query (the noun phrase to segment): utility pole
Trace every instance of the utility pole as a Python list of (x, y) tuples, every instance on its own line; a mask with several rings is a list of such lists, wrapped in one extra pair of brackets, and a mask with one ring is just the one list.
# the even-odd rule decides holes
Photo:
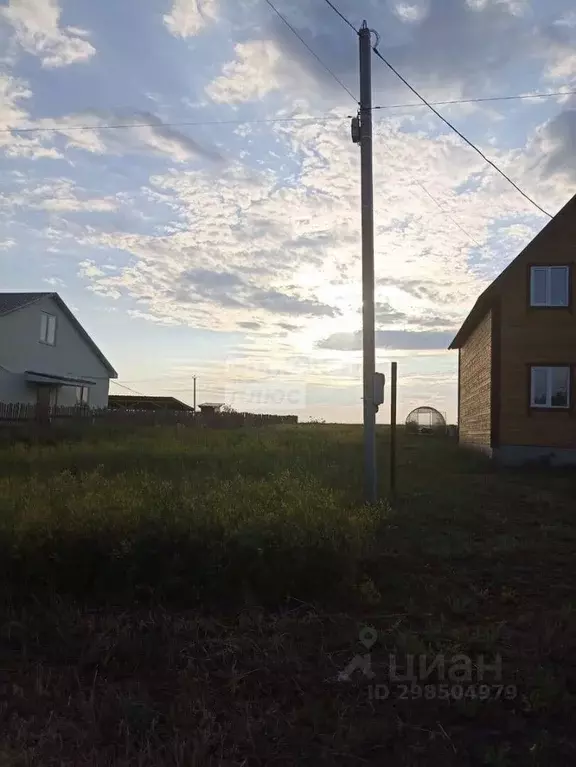
[(374, 263), (373, 165), (372, 124), (372, 86), (371, 59), (372, 53), (371, 32), (365, 20), (359, 32), (360, 64), (360, 100), (359, 121), (353, 122), (352, 129), (353, 140), (360, 144), (361, 154), (362, 253), (363, 315), (363, 388), (364, 434), (365, 494), (365, 501), (370, 504), (377, 502), (376, 431), (376, 415), (377, 409), (374, 399), (375, 375), (375, 311), (374, 300), (375, 288)]
[(196, 414), (197, 396), (197, 377), (195, 374), (193, 377), (193, 401), (194, 411)]

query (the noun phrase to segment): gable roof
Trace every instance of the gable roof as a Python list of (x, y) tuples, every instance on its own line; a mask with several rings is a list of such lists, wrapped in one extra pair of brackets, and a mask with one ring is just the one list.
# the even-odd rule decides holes
[(551, 230), (557, 227), (562, 219), (569, 216), (576, 217), (576, 194), (546, 225), (520, 253), (480, 295), (448, 348), (453, 349), (460, 349), (494, 304), (497, 298), (501, 295), (504, 278), (519, 260), (538, 242), (544, 239), (550, 234)]
[(0, 293), (0, 316), (3, 316), (28, 306), (44, 298), (50, 298), (56, 302), (59, 307), (67, 317), (83, 339), (106, 368), (110, 374), (111, 378), (117, 378), (118, 374), (77, 319), (58, 294), (53, 292), (17, 292), (15, 293)]

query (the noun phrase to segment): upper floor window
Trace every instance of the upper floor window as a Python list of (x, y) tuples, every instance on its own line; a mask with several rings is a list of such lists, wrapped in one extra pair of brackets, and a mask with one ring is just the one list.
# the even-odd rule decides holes
[(568, 408), (570, 404), (571, 375), (569, 366), (531, 366), (531, 396), (530, 403), (532, 408)]
[(56, 316), (43, 312), (41, 313), (40, 342), (51, 345), (55, 345), (56, 341)]
[(567, 266), (531, 266), (530, 291), (530, 305), (534, 307), (567, 307), (569, 304), (569, 290), (570, 268)]

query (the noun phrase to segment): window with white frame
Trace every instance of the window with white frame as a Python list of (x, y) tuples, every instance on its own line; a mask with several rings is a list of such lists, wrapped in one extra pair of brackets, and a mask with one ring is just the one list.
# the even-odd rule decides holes
[(89, 402), (89, 386), (80, 386), (76, 388), (76, 404), (79, 406), (87, 406)]
[(43, 312), (41, 314), (40, 341), (43, 343), (51, 345), (55, 345), (56, 341), (56, 316)]
[(570, 404), (571, 375), (569, 366), (532, 366), (531, 371), (531, 408), (568, 408)]
[(534, 307), (567, 307), (569, 304), (569, 293), (570, 267), (566, 266), (531, 266), (530, 291), (530, 305)]

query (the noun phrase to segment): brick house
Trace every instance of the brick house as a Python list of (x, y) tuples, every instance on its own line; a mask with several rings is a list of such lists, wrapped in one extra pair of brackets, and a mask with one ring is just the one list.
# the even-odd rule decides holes
[(519, 464), (531, 460), (545, 459), (554, 464), (576, 463), (576, 413), (574, 409), (576, 358), (576, 319), (573, 300), (576, 260), (576, 195), (480, 296), (449, 347), (458, 350), (458, 411), (460, 444), (476, 447), (507, 464)]

